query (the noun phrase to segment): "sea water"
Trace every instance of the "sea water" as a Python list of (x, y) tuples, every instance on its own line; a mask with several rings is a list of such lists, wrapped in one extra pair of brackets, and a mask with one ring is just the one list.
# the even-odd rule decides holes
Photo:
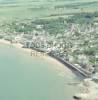
[(72, 96), (73, 96), (77, 89), (76, 86), (68, 85), (69, 82), (78, 82), (78, 78), (74, 73), (70, 73), (66, 71), (66, 67), (65, 70), (57, 70), (56, 68), (61, 66), (50, 63), (45, 60), (44, 60), (39, 57), (31, 57), (30, 54), (24, 51), (20, 50), (16, 48), (11, 45), (6, 45), (0, 44), (0, 100), (73, 100)]

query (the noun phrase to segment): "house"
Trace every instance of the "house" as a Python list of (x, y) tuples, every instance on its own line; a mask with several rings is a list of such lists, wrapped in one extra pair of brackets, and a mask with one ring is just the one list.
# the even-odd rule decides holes
[(22, 38), (20, 35), (17, 35), (15, 38), (16, 43), (17, 42), (20, 42)]

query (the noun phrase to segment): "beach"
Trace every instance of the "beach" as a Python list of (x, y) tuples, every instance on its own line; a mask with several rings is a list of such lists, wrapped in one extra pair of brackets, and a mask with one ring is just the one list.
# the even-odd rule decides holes
[(34, 57), (44, 60), (48, 63), (53, 65), (55, 67), (52, 67), (53, 69), (58, 71), (62, 73), (60, 75), (63, 76), (62, 74), (63, 72), (63, 75), (65, 71), (66, 74), (70, 74), (68, 73), (73, 74), (72, 70), (71, 70), (66, 66), (54, 58), (53, 58), (48, 55), (47, 54), (36, 51), (29, 48), (23, 48), (22, 49), (23, 45), (19, 43), (10, 43), (9, 41), (2, 39), (0, 39), (0, 44), (3, 44), (10, 45), (22, 51), (30, 54), (31, 57), (31, 53), (32, 51), (32, 55), (33, 59)]
[(30, 55), (31, 49), (29, 49), (21, 48), (21, 45), (19, 44), (10, 44), (9, 42), (2, 40), (0, 43), (0, 77), (1, 75), (0, 97), (1, 100), (14, 100), (15, 97), (15, 100), (28, 100), (29, 97), (29, 100), (61, 100), (59, 99), (63, 100), (67, 99), (68, 100), (73, 100), (72, 98), (75, 92), (76, 88), (77, 87), (73, 85), (69, 85), (69, 83), (76, 82), (78, 82), (78, 76), (77, 76), (73, 73), (68, 68), (63, 65), (58, 61), (57, 61), (53, 58), (46, 55), (42, 56), (41, 55), (39, 56)]

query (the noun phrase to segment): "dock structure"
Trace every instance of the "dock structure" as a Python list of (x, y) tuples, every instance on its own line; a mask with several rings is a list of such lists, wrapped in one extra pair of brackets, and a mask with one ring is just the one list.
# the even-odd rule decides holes
[[(50, 53), (48, 53), (48, 55), (54, 58), (59, 61), (66, 66), (71, 69), (78, 72), (78, 73), (87, 78), (90, 78), (92, 74), (84, 69), (82, 68), (78, 68), (78, 67), (63, 59)], [(43, 53), (47, 52), (43, 50), (38, 48), (31, 47), (32, 50), (35, 50), (38, 52), (41, 52)], [(31, 55), (30, 53), (31, 57), (33, 54), (31, 50)], [(29, 46), (30, 46), (32, 42), (30, 42)]]
[(87, 78), (90, 78), (91, 77), (91, 73), (89, 72), (88, 72), (82, 68), (79, 68), (67, 61), (62, 59), (62, 58), (55, 56), (50, 53), (48, 55), (54, 58), (62, 63), (71, 69), (78, 72), (78, 73)]

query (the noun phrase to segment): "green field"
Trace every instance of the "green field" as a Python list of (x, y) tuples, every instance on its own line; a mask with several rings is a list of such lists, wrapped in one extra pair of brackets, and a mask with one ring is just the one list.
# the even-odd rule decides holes
[(90, 12), (97, 12), (98, 10), (98, 1), (96, 0), (0, 0), (0, 17), (1, 21), (3, 18), (3, 20), (7, 19), (8, 20), (16, 18), (21, 19), (37, 18), (41, 17), (42, 18), (54, 18), (60, 16), (66, 17), (73, 14), (73, 13)]

